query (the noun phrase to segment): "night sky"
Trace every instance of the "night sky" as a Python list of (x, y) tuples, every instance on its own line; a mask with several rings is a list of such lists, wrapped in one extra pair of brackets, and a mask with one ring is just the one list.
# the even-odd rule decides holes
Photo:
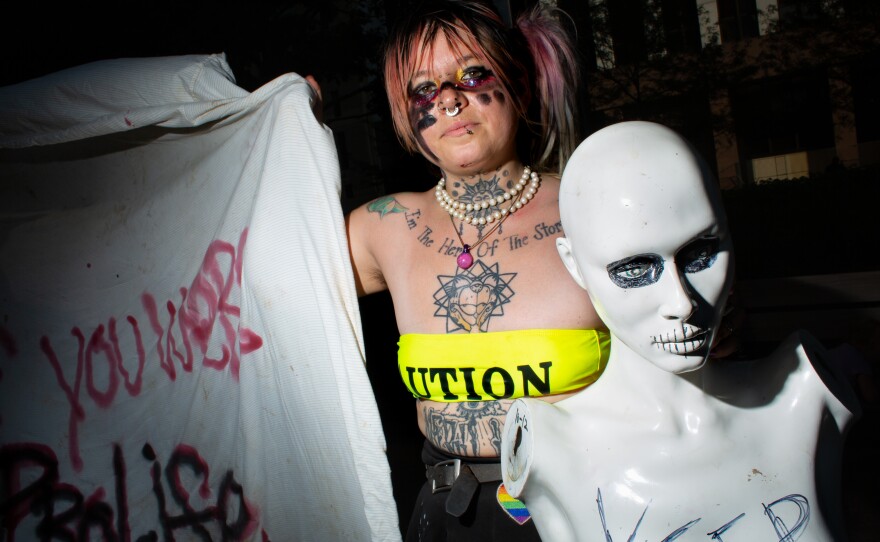
[[(353, 69), (367, 56), (378, 53), (378, 41), (364, 43), (356, 28), (358, 21), (347, 23), (352, 27), (340, 32), (330, 24), (321, 24), (344, 11), (350, 3), (336, 0), (293, 2), (264, 2), (253, 4), (226, 2), (173, 2), (121, 3), (109, 9), (80, 4), (64, 4), (54, 7), (41, 3), (24, 3), (4, 10), (5, 31), (0, 36), (2, 63), (0, 86), (12, 84), (91, 61), (113, 58), (197, 54), (225, 53), (240, 86), (251, 91), (279, 75), (293, 71), (302, 74), (315, 73), (325, 78)], [(372, 12), (382, 18), (381, 7)]]

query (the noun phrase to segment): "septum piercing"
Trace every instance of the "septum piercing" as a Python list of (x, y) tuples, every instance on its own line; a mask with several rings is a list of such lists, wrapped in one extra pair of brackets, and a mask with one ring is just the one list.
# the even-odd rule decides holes
[(459, 105), (457, 103), (452, 111), (448, 108), (444, 107), (445, 113), (447, 116), (452, 117), (456, 116), (460, 111)]

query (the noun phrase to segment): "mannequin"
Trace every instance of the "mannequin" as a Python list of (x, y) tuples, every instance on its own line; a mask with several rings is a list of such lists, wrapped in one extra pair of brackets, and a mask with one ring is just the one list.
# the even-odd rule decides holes
[(558, 252), (574, 280), (589, 292), (597, 311), (611, 332), (611, 355), (606, 369), (596, 383), (570, 398), (551, 404), (527, 398), (517, 400), (509, 411), (503, 434), (501, 470), (509, 494), (525, 502), (544, 541), (627, 540), (824, 541), (844, 538), (839, 490), (840, 459), (844, 434), (859, 406), (844, 378), (823, 362), (823, 347), (805, 333), (794, 333), (767, 359), (743, 362), (721, 361), (705, 364), (732, 279), (733, 255), (717, 185), (705, 165), (687, 142), (670, 129), (649, 122), (624, 122), (596, 132), (579, 146), (565, 170), (560, 193), (561, 217), (566, 236), (557, 240)]

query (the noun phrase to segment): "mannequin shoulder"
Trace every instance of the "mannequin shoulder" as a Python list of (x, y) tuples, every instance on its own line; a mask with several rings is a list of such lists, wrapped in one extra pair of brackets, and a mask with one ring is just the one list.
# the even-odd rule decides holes
[(832, 354), (812, 335), (804, 331), (795, 331), (779, 344), (768, 356), (758, 359), (734, 361), (720, 360), (713, 361), (701, 370), (708, 378), (703, 380), (705, 390), (731, 403), (748, 408), (774, 403), (782, 403), (792, 400), (792, 396), (801, 397), (802, 404), (808, 396), (824, 401), (840, 421), (860, 411), (859, 403), (849, 380)]
[(827, 390), (838, 401), (850, 412), (854, 414), (860, 413), (860, 404), (856, 393), (842, 361), (816, 338), (806, 331), (800, 330), (791, 334), (773, 354), (796, 358), (796, 362), (802, 371), (814, 372)]

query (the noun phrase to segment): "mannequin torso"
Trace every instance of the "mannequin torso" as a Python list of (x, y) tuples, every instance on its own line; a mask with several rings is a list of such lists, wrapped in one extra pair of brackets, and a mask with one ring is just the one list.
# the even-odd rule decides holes
[(573, 279), (587, 291), (611, 334), (611, 352), (607, 367), (596, 383), (571, 397), (550, 406), (526, 398), (516, 401), (508, 413), (502, 440), (502, 468), (507, 491), (525, 502), (543, 539), (555, 541), (626, 540), (822, 541), (843, 539), (838, 476), (844, 435), (859, 405), (847, 381), (826, 362), (823, 347), (805, 333), (795, 333), (767, 358), (748, 362), (708, 361), (709, 347), (720, 322), (733, 274), (733, 255), (718, 188), (706, 166), (684, 139), (663, 126), (645, 122), (625, 122), (602, 129), (583, 142), (567, 165), (560, 188), (560, 212), (567, 236), (556, 241), (560, 256)]
[(504, 441), (514, 443), (520, 431), (520, 450), (502, 449), (509, 477), (504, 480), (509, 492), (526, 502), (543, 537), (549, 540), (601, 540), (606, 529), (614, 540), (623, 540), (635, 533), (636, 539), (663, 540), (677, 532), (682, 540), (707, 540), (717, 533), (722, 540), (780, 540), (789, 533), (799, 540), (840, 540), (842, 530), (836, 482), (843, 431), (852, 415), (845, 404), (853, 405), (849, 390), (823, 365), (821, 348), (808, 337), (797, 333), (765, 360), (709, 364), (701, 370), (681, 375), (667, 373), (633, 355), (622, 343), (612, 342), (612, 355), (605, 373), (590, 389), (551, 406), (528, 399), (518, 400), (512, 408)]

